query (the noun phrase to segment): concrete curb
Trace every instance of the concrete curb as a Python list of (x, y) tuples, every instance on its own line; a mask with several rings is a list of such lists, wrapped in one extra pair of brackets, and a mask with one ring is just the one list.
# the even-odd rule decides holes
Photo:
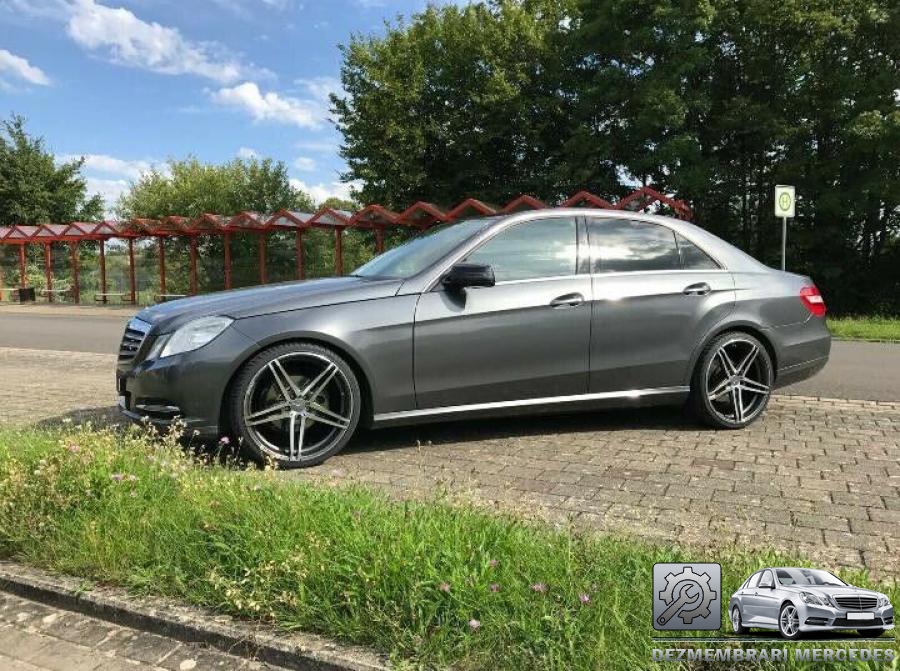
[(95, 586), (75, 578), (57, 575), (11, 562), (0, 561), (0, 590), (28, 599), (132, 628), (157, 634), (184, 642), (204, 644), (228, 653), (251, 656), (260, 661), (299, 671), (384, 671), (390, 668), (386, 659), (366, 649), (341, 645), (311, 634), (282, 632), (271, 626), (248, 623), (228, 616), (213, 615), (206, 611), (177, 601), (155, 597), (133, 597), (120, 588)]

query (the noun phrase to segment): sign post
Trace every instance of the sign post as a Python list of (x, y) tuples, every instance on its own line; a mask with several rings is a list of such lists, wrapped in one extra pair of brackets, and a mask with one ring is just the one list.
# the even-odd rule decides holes
[(787, 226), (787, 219), (795, 217), (795, 190), (794, 186), (782, 185), (776, 185), (775, 190), (775, 214), (782, 219), (782, 246), (781, 269), (786, 270), (786, 248)]

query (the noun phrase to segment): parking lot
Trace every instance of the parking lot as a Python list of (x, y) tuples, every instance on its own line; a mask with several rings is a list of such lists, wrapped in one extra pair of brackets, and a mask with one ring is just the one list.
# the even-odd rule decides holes
[[(826, 399), (803, 395), (782, 395), (774, 397), (765, 416), (750, 428), (730, 433), (703, 429), (676, 409), (628, 410), (571, 415), (445, 423), (364, 433), (342, 454), (314, 469), (289, 473), (283, 477), (365, 482), (405, 497), (439, 495), (585, 527), (698, 545), (734, 542), (799, 551), (822, 564), (869, 568), (877, 574), (900, 575), (900, 555), (895, 551), (900, 538), (900, 402)], [(96, 352), (21, 347), (22, 343), (0, 339), (0, 423), (56, 423), (62, 418), (102, 420), (115, 417), (112, 377), (115, 356)], [(121, 323), (114, 321), (93, 338), (84, 323), (67, 330), (81, 335), (82, 348), (117, 336)], [(841, 383), (866, 385), (862, 379)]]

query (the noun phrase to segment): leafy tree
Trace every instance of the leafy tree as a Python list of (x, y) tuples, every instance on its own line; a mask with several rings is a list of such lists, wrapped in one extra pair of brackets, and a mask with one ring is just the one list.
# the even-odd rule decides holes
[(282, 208), (312, 211), (315, 206), (308, 195), (290, 185), (285, 164), (267, 159), (236, 159), (221, 165), (205, 164), (193, 157), (181, 160), (170, 160), (165, 171), (155, 169), (141, 176), (120, 199), (116, 209), (120, 218), (158, 218), (171, 215), (194, 217), (204, 213), (233, 214), (243, 211), (270, 213)]
[(64, 223), (72, 221), (93, 221), (101, 219), (103, 214), (103, 202), (99, 195), (87, 196), (86, 182), (81, 175), (82, 159), (69, 161), (58, 165), (52, 153), (46, 149), (43, 138), (30, 136), (25, 129), (25, 118), (14, 115), (0, 124), (0, 225), (51, 223)]

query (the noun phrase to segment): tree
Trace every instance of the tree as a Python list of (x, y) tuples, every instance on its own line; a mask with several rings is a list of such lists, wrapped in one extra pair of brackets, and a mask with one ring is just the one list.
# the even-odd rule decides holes
[(386, 37), (355, 38), (343, 50), (342, 80), (347, 96), (332, 96), (333, 110), (345, 139), (342, 154), (349, 166), (345, 179), (363, 181), (358, 200), (402, 208), (419, 199), (441, 203), (464, 194), (502, 203), (520, 192), (541, 188), (551, 159), (543, 150), (558, 134), (559, 98), (542, 73), (555, 70), (556, 54), (549, 38), (565, 15), (567, 2), (546, 0), (500, 1), (486, 5), (429, 7), (409, 24), (390, 25)]
[(117, 213), (120, 218), (159, 218), (170, 215), (194, 217), (204, 213), (212, 213), (229, 215), (244, 211), (271, 213), (279, 209), (313, 211), (314, 204), (309, 196), (291, 185), (284, 163), (265, 159), (236, 159), (221, 165), (205, 164), (192, 157), (181, 160), (170, 160), (165, 171), (155, 169), (141, 176), (120, 199), (117, 206)]
[(14, 114), (10, 119), (1, 121), (0, 130), (0, 225), (51, 223), (66, 223), (72, 221), (93, 221), (101, 219), (103, 214), (103, 202), (99, 194), (88, 197), (85, 179), (81, 175), (82, 159), (69, 161), (58, 165), (53, 154), (46, 149), (43, 138), (30, 136), (25, 129), (25, 118)]

